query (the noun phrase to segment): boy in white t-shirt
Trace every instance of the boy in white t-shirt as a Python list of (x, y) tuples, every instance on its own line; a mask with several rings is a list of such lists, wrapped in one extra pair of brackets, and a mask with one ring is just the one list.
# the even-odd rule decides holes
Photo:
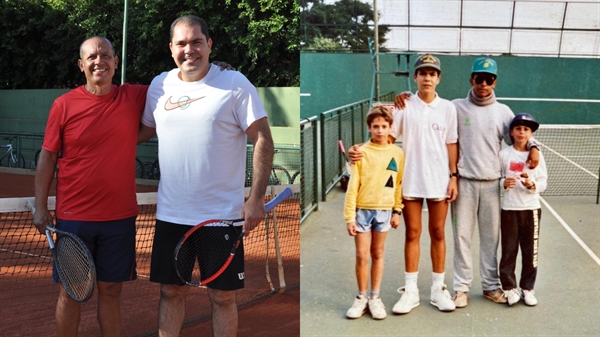
[[(539, 233), (539, 224), (541, 217), (541, 206), (539, 200), (539, 194), (545, 190), (547, 185), (547, 172), (544, 157), (540, 151), (539, 156), (539, 165), (534, 169), (529, 169), (526, 163), (528, 155), (527, 143), (537, 129), (539, 125), (530, 114), (517, 114), (510, 124), (510, 135), (513, 141), (513, 145), (500, 151), (499, 156), (502, 173), (500, 184), (504, 191), (501, 214), (501, 240), (502, 252), (500, 264), (500, 279), (509, 305), (513, 305), (522, 297), (526, 305), (533, 306), (537, 304), (533, 289), (537, 273)], [(517, 289), (515, 269), (519, 245), (521, 249), (522, 261), (522, 269), (519, 285), (523, 293), (521, 295)]]
[(430, 303), (442, 311), (452, 311), (456, 308), (444, 283), (445, 271), (445, 223), (449, 204), (458, 196), (457, 181), (458, 177), (457, 168), (458, 154), (457, 137), (457, 116), (455, 107), (450, 101), (440, 98), (435, 90), (441, 79), (440, 61), (432, 55), (426, 54), (419, 57), (415, 63), (414, 79), (418, 86), (418, 90), (412, 101), (407, 101), (405, 110), (394, 110), (394, 125), (390, 134), (392, 140), (402, 137), (402, 145), (406, 155), (404, 181), (403, 185), (404, 217), (406, 228), (405, 253), (405, 285), (400, 299), (393, 308), (393, 313), (406, 314), (420, 304), (419, 292), (417, 284), (420, 253), (420, 239), (422, 228), (422, 212), (423, 202), (427, 203), (429, 219), (429, 232), (431, 239), (431, 257), (433, 270)]

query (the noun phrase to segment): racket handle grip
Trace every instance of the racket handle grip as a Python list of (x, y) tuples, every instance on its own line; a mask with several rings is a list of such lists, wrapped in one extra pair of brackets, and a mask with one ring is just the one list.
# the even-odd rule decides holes
[(345, 154), (345, 150), (342, 140), (340, 140), (339, 139), (338, 144), (340, 148), (341, 152)]
[(52, 250), (54, 249), (54, 241), (52, 237), (51, 231), (48, 229), (46, 229), (46, 234), (51, 251)]
[(289, 187), (285, 189), (282, 192), (269, 202), (265, 205), (265, 212), (269, 212), (270, 211), (274, 208), (280, 203), (287, 198), (293, 194), (293, 191)]
[(26, 203), (26, 207), (30, 210), (32, 214), (35, 214), (36, 210), (34, 203), (30, 200), (27, 200)]

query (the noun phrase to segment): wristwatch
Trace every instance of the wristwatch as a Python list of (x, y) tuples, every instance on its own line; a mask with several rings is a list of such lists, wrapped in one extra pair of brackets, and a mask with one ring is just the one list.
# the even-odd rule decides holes
[(458, 172), (453, 172), (455, 173), (450, 173), (450, 178), (454, 177), (458, 177), (459, 176)]
[(401, 215), (401, 211), (393, 210), (392, 211), (393, 216), (395, 214)]

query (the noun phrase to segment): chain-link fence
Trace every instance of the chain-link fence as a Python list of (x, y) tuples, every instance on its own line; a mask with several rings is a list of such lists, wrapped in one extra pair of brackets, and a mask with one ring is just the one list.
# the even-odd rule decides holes
[(301, 197), (300, 204), (301, 224), (311, 212), (318, 209), (318, 139), (317, 116), (312, 117), (301, 121), (300, 126), (301, 151), (300, 160), (300, 177), (299, 181), (301, 185)]
[[(321, 113), (320, 117), (321, 133), (320, 131), (321, 169), (321, 198), (325, 202), (327, 193), (338, 183), (345, 171), (345, 160), (340, 150), (339, 141), (341, 140), (346, 150), (352, 145), (364, 142), (367, 138), (366, 115), (370, 108), (370, 100), (365, 100), (347, 105)], [(382, 101), (392, 101), (394, 98), (394, 92), (390, 92), (380, 97)]]

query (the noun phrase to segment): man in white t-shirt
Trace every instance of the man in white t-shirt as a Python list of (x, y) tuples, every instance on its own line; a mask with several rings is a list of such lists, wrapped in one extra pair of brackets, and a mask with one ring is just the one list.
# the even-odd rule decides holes
[[(230, 219), (245, 218), (244, 229), (247, 234), (262, 221), (265, 213), (264, 198), (273, 156), (273, 144), (265, 110), (253, 85), (238, 71), (222, 72), (208, 61), (212, 45), (206, 21), (192, 15), (186, 15), (174, 21), (171, 27), (170, 51), (178, 67), (155, 77), (150, 86), (140, 132), (140, 140), (147, 140), (156, 134), (159, 139), (159, 158), (161, 173), (158, 195), (156, 228), (153, 249), (150, 281), (161, 283), (161, 295), (159, 305), (159, 336), (179, 336), (185, 313), (185, 298), (189, 288), (180, 281), (175, 270), (172, 256), (177, 242), (192, 226), (209, 219)], [(213, 309), (213, 336), (235, 336), (237, 332), (237, 308), (234, 291), (244, 286), (243, 241), (233, 260), (222, 275), (207, 285)], [(248, 199), (244, 204), (244, 189), (247, 137), (254, 143), (252, 188)]]

